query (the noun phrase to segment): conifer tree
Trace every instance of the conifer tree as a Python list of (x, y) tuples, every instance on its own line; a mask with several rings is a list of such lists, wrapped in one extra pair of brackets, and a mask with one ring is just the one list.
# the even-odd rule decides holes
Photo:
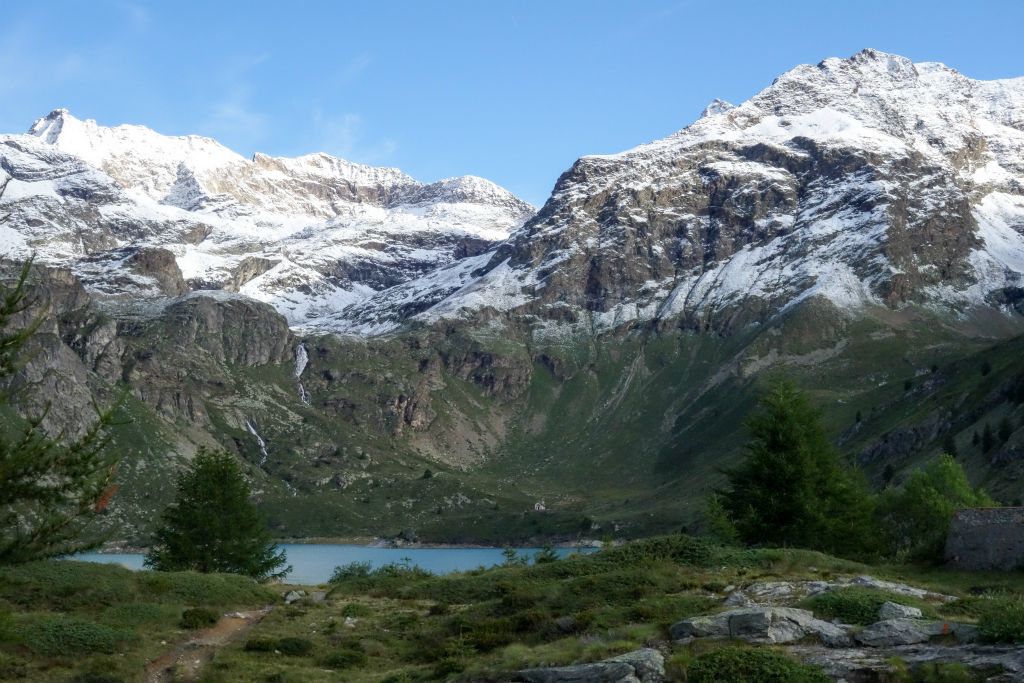
[(987, 453), (995, 447), (996, 441), (993, 431), (990, 424), (987, 421), (983, 430), (981, 441), (982, 449), (982, 453)]
[(748, 422), (749, 437), (747, 461), (726, 473), (729, 482), (721, 494), (721, 502), (740, 537), (745, 543), (793, 546), (823, 550), (848, 556), (868, 553), (873, 543), (872, 517), (873, 502), (863, 478), (859, 472), (843, 464), (821, 425), (820, 414), (804, 394), (787, 382), (774, 386), (761, 397), (759, 410)]
[(261, 580), (283, 577), (289, 570), (284, 553), (272, 542), (265, 520), (250, 500), (251, 491), (237, 462), (230, 454), (222, 451), (213, 452), (201, 449), (193, 461), (189, 470), (179, 476), (177, 483), (177, 498), (162, 514), (162, 525), (156, 534), (156, 541), (145, 560), (147, 567), (165, 571), (188, 570), (242, 574)]
[(37, 303), (29, 296), (27, 284), (33, 265), (30, 259), (21, 268), (12, 285), (0, 285), (0, 477), (0, 564), (13, 564), (69, 554), (96, 547), (103, 539), (98, 533), (86, 538), (92, 524), (108, 505), (116, 490), (113, 480), (117, 460), (108, 431), (113, 421), (113, 409), (98, 413), (97, 419), (77, 440), (52, 439), (42, 427), (48, 411), (22, 420), (12, 405), (12, 400), (23, 387), (15, 386), (18, 373), (30, 359), (29, 344), (45, 317), (45, 311), (32, 312)]
[(1013, 424), (1009, 416), (1004, 416), (1000, 422), (998, 429), (999, 440), (1005, 443), (1012, 436), (1014, 429)]
[(955, 438), (954, 432), (948, 432), (943, 441), (943, 449), (945, 453), (955, 458), (958, 456), (958, 450)]

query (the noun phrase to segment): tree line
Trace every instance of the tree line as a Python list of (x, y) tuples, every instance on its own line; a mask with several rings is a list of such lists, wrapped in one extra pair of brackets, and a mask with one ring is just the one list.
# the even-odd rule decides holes
[(996, 505), (983, 490), (972, 487), (961, 465), (948, 453), (912, 472), (901, 486), (888, 486), (879, 493), (872, 492), (862, 471), (843, 460), (827, 436), (820, 413), (806, 394), (787, 382), (776, 383), (763, 393), (757, 410), (748, 422), (747, 458), (738, 466), (725, 470), (725, 485), (710, 496), (705, 518), (709, 532), (721, 540), (756, 545), (787, 546), (814, 549), (841, 556), (863, 559), (884, 557), (902, 561), (941, 562), (949, 525), (956, 509)]

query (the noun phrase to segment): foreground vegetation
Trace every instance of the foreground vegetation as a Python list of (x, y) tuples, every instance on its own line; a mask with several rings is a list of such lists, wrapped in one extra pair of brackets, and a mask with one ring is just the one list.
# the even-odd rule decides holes
[(233, 575), (207, 575), (190, 572), (134, 572), (118, 566), (66, 561), (46, 561), (0, 569), (0, 680), (51, 681), (140, 681), (145, 664), (165, 651), (168, 644), (187, 636), (190, 627), (198, 625), (188, 611), (194, 607), (212, 610), (217, 618), (226, 611), (260, 606), (278, 600), (277, 593), (246, 578)]
[[(437, 577), (411, 567), (393, 566), (372, 570), (362, 564), (340, 568), (323, 598), (311, 595), (286, 606), (281, 597), (290, 586), (265, 587), (239, 576), (129, 571), (111, 566), (53, 561), (0, 569), (0, 680), (105, 682), (141, 680), (145, 664), (191, 635), (188, 627), (209, 624), (204, 614), (185, 611), (199, 607), (217, 614), (269, 604), (277, 605), (263, 621), (221, 649), (199, 675), (207, 683), (243, 681), (500, 681), (521, 668), (597, 660), (650, 645), (666, 652), (670, 681), (748, 680), (821, 681), (822, 672), (793, 660), (785, 651), (724, 641), (672, 645), (666, 628), (682, 618), (721, 610), (726, 589), (756, 581), (830, 578), (863, 574), (903, 581), (962, 598), (947, 604), (898, 599), (941, 618), (978, 623), (985, 638), (996, 643), (1024, 641), (1024, 578), (1019, 574), (976, 574), (906, 566), (868, 566), (810, 551), (728, 548), (682, 535), (645, 540), (587, 555), (523, 566), (518, 564)], [(880, 603), (895, 596), (868, 589), (848, 589), (809, 600), (802, 605), (821, 617), (863, 624)]]

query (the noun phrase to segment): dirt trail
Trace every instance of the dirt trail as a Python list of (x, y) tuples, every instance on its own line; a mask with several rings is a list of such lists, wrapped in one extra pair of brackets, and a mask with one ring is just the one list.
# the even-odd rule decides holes
[(190, 683), (196, 680), (202, 667), (210, 661), (218, 648), (225, 645), (246, 632), (263, 619), (274, 607), (268, 606), (258, 610), (232, 613), (223, 617), (214, 625), (209, 628), (197, 632), (188, 640), (175, 645), (171, 650), (147, 665), (145, 675), (143, 679), (145, 683)]

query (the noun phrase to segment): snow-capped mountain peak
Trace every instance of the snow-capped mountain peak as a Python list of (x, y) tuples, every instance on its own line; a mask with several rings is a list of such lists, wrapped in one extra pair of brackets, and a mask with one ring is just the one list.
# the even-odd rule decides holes
[(93, 119), (81, 120), (75, 117), (66, 109), (58, 109), (34, 122), (28, 132), (63, 152), (73, 155), (114, 178), (126, 189), (137, 189), (154, 199), (160, 200), (168, 193), (178, 178), (179, 167), (183, 165), (193, 173), (203, 175), (234, 164), (243, 163), (244, 158), (210, 138), (195, 135), (177, 136), (166, 136), (140, 125), (101, 126)]
[(460, 263), (369, 299), (348, 311), (358, 330), (384, 332), (412, 313), (420, 320), (473, 315), (483, 307), (535, 318), (551, 333), (609, 328), (644, 320), (680, 319), (684, 325), (732, 327), (776, 315), (816, 296), (852, 315), (866, 307), (930, 306), (964, 315), (976, 307), (1024, 311), (1024, 78), (980, 82), (938, 63), (916, 64), (904, 57), (869, 49), (847, 58), (799, 66), (778, 77), (769, 87), (736, 107), (714, 101), (695, 123), (665, 138), (618, 154), (582, 157), (559, 181), (543, 211), (469, 270)]
[[(137, 124), (106, 127), (59, 109), (36, 121), (25, 135), (0, 136), (0, 215), (6, 215), (1, 237), (14, 253), (37, 251), (41, 260), (71, 265), (98, 294), (136, 300), (176, 293), (183, 287), (229, 289), (272, 303), (296, 326), (311, 324), (320, 316), (469, 254), (475, 254), (505, 237), (533, 214), (533, 208), (487, 180), (468, 176), (424, 184), (395, 168), (365, 166), (319, 152), (289, 159), (257, 153), (250, 160), (203, 136), (165, 136)], [(135, 274), (131, 287), (123, 287), (125, 263), (172, 267), (174, 274)], [(128, 259), (126, 250), (167, 250), (173, 258)], [(183, 281), (168, 290), (157, 282)]]

